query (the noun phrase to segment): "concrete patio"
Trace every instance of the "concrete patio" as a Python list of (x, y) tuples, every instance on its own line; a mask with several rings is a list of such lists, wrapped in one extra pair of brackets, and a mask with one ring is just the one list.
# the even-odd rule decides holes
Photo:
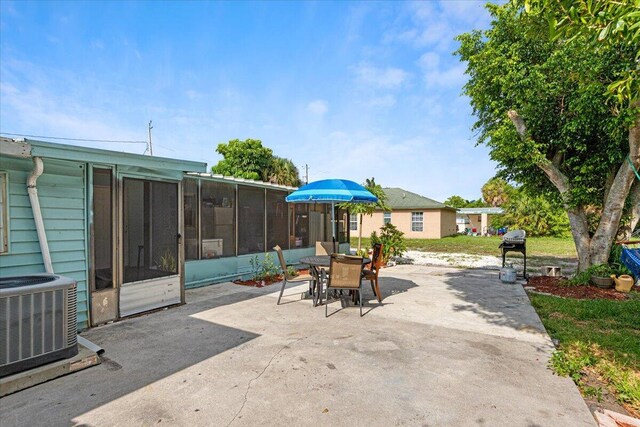
[[(313, 308), (310, 300), (300, 300), (305, 285), (286, 289), (284, 303), (276, 307), (279, 285), (259, 289), (225, 284), (188, 291), (186, 305), (86, 331), (83, 335), (106, 349), (102, 364), (0, 399), (1, 426), (54, 425), (120, 426), (125, 425), (273, 425), (325, 425), (378, 426), (401, 425), (440, 426), (593, 426), (595, 422), (572, 380), (553, 375), (546, 363), (554, 348), (521, 286), (501, 284), (496, 272), (417, 266), (399, 266), (382, 270), (383, 305), (370, 301), (361, 319), (356, 307), (348, 307), (325, 319), (323, 307)], [(340, 309), (340, 302), (330, 304), (330, 312)], [(364, 297), (373, 298), (368, 284)]]

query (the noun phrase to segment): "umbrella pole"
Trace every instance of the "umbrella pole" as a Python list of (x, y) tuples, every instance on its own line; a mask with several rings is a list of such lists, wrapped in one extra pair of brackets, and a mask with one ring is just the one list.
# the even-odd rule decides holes
[(331, 214), (332, 228), (332, 232), (333, 248), (334, 252), (337, 252), (336, 246), (336, 242), (337, 226), (335, 219), (335, 212), (334, 201), (332, 201), (331, 204)]

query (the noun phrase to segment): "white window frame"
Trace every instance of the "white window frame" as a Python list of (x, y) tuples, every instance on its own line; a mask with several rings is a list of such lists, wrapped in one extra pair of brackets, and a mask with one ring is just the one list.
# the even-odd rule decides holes
[(349, 223), (350, 231), (357, 231), (358, 229), (358, 215), (356, 214), (350, 214), (349, 216), (350, 220)]
[(424, 213), (422, 212), (411, 212), (411, 231), (414, 232), (423, 232), (424, 230)]
[(392, 213), (390, 212), (383, 212), (383, 225), (385, 225), (389, 223), (391, 223), (391, 217)]
[(0, 254), (8, 253), (9, 249), (8, 244), (8, 219), (9, 217), (8, 212), (9, 208), (8, 203), (8, 176), (7, 172), (0, 171)]

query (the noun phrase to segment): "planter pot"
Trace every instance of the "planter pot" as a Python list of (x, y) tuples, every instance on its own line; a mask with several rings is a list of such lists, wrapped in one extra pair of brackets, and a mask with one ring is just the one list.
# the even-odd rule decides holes
[(591, 276), (591, 282), (599, 288), (604, 289), (608, 289), (613, 287), (613, 280), (609, 277), (608, 277)]

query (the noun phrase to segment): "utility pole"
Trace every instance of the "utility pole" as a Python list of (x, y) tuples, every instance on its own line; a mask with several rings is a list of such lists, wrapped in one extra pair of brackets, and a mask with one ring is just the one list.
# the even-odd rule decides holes
[(151, 130), (153, 129), (152, 122), (150, 119), (148, 126), (148, 136), (149, 134), (148, 144), (147, 148), (149, 152), (149, 155), (153, 156), (152, 145), (152, 139)]
[(309, 168), (308, 164), (305, 164), (305, 184), (308, 184), (308, 174)]

